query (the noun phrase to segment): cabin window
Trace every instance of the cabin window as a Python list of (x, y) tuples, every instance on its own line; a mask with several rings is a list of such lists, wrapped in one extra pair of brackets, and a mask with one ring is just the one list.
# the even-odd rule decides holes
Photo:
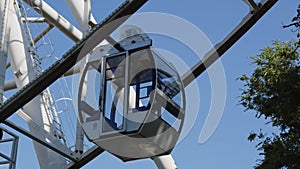
[(103, 132), (111, 132), (113, 131), (124, 130), (124, 114), (125, 88), (124, 90), (125, 82), (125, 73), (126, 59), (125, 55), (119, 55), (117, 56), (113, 56), (106, 59), (105, 68), (105, 97), (103, 116), (104, 116), (103, 121), (103, 127), (102, 125)]
[(130, 85), (130, 92), (129, 90), (130, 96), (130, 102), (129, 100), (130, 105), (129, 107), (130, 111), (134, 112), (139, 111), (143, 111), (149, 109), (150, 95), (153, 90), (154, 82), (153, 72), (155, 71), (152, 69), (148, 69), (150, 70), (145, 70), (142, 72), (137, 74), (134, 78)]

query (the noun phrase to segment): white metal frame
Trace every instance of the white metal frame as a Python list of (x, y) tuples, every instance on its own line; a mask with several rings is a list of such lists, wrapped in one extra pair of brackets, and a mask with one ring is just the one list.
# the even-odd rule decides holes
[[(240, 24), (219, 44), (215, 48), (205, 55), (203, 62), (196, 65), (193, 69), (193, 73), (196, 77), (204, 71), (205, 69), (202, 70), (203, 65), (207, 68), (225, 52), (243, 35), (254, 25), (256, 21), (260, 19), (278, 0), (262, 0), (258, 5), (252, 0), (245, 0), (250, 7), (250, 12)], [(82, 37), (82, 32), (77, 29), (65, 19), (60, 15), (52, 8), (42, 0), (23, 0), (28, 4), (36, 10), (42, 14), (49, 23), (60, 29), (64, 33), (73, 40), (76, 41), (80, 40)], [(8, 29), (3, 29), (3, 24), (4, 26), (7, 19), (7, 17), (1, 18), (2, 22), (2, 32), (3, 34), (1, 42), (1, 52), (5, 55), (1, 55), (0, 60), (1, 65), (0, 76), (0, 95), (1, 97), (4, 90), (4, 78), (6, 67), (7, 67), (6, 62), (7, 50), (5, 46), (6, 41), (9, 37), (9, 33), (5, 32)], [(171, 156), (165, 156), (163, 157), (152, 158), (155, 162), (159, 169), (173, 169), (177, 168)], [(187, 86), (190, 82), (190, 73), (184, 76), (184, 81)], [(95, 152), (99, 153), (104, 152), (98, 148), (94, 148), (94, 149), (85, 153), (91, 153)], [(28, 82), (21, 83), (17, 82), (17, 87), (25, 86)], [(77, 20), (82, 24), (89, 20), (81, 19), (77, 17)], [(76, 8), (72, 10), (80, 14), (86, 14)], [(9, 21), (14, 22), (16, 26), (18, 22), (15, 18), (10, 18)], [(12, 60), (16, 58), (11, 57), (11, 63), (14, 68), (18, 67)], [(13, 37), (23, 41), (22, 36), (17, 35)], [(22, 75), (23, 72), (15, 70), (16, 75)], [(15, 46), (9, 46), (21, 52), (19, 47)], [(75, 0), (69, 3), (77, 7)], [(9, 82), (7, 86), (14, 87), (12, 82)], [(89, 156), (88, 154), (83, 154), (82, 159)], [(28, 62), (30, 59), (24, 55)], [(11, 2), (11, 0), (5, 0), (5, 2)], [(90, 9), (87, 5), (85, 9)], [(70, 164), (70, 168), (75, 165)], [(16, 32), (19, 33), (23, 31), (21, 30)], [(1, 8), (2, 7), (6, 6), (1, 4)], [(4, 3), (4, 0), (0, 1)], [(91, 3), (88, 0), (87, 3)], [(6, 14), (1, 16), (7, 16)], [(19, 61), (25, 58), (21, 58)], [(89, 15), (83, 15), (86, 16), (91, 16)], [(27, 45), (25, 41), (24, 44)], [(1, 104), (1, 98), (0, 101)]]

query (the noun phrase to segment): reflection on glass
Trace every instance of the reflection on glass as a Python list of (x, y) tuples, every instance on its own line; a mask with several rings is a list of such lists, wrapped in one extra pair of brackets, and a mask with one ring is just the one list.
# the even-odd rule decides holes
[[(149, 108), (150, 94), (153, 90), (153, 69), (148, 69), (150, 70), (145, 70), (135, 76), (133, 81), (131, 82), (130, 87), (130, 96), (133, 97), (135, 101), (129, 108), (134, 112), (137, 111), (143, 111)], [(133, 100), (132, 98), (130, 99)]]
[(158, 70), (157, 75), (158, 76), (157, 85), (158, 88), (163, 91), (163, 93), (171, 99), (176, 103), (179, 105), (181, 105), (181, 98), (180, 83), (170, 75), (161, 71), (162, 70)]
[(103, 114), (104, 116), (103, 122), (104, 121), (102, 128), (103, 128), (103, 132), (108, 132), (112, 131), (121, 130), (124, 128), (124, 104), (123, 106), (124, 98), (125, 75), (125, 57), (126, 56), (122, 55), (121, 56), (117, 56), (113, 57), (107, 59), (106, 63), (105, 92), (105, 105)]

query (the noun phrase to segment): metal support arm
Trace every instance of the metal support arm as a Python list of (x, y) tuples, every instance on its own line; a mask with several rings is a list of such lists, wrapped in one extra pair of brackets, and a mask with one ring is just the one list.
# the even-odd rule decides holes
[(80, 31), (63, 17), (64, 16), (59, 15), (55, 10), (44, 1), (42, 0), (24, 0), (25, 4), (26, 3), (43, 16), (47, 21), (55, 26), (64, 33), (75, 42), (79, 41), (82, 37), (82, 32)]
[(267, 11), (271, 9), (271, 7), (275, 5), (278, 0), (263, 0), (259, 3), (262, 4), (253, 12), (255, 13), (250, 12), (234, 30), (221, 42), (219, 43), (204, 56), (202, 60), (193, 67), (192, 66), (191, 71), (188, 72), (182, 77), (184, 86), (188, 86), (193, 80), (199, 76), (207, 69), (218, 59), (237, 42), (250, 28), (254, 26), (254, 25)]
[[(4, 103), (4, 105), (0, 107), (0, 123), (16, 112), (19, 109), (44, 90), (55, 81), (59, 78), (67, 71), (75, 65), (82, 58), (78, 58), (80, 52), (84, 56), (94, 48), (92, 45), (96, 45), (98, 44), (93, 44), (85, 46), (86, 43), (93, 35), (97, 35), (97, 41), (103, 41), (107, 37), (117, 28), (129, 18), (131, 14), (135, 13), (138, 9), (144, 5), (148, 0), (127, 0), (115, 11), (101, 23), (95, 27), (92, 32), (85, 37), (81, 40), (74, 46), (58, 61), (51, 66), (35, 79), (19, 91)], [(118, 19), (120, 20), (109, 26), (107, 24)], [(83, 51), (82, 51), (84, 46), (87, 48)]]
[[(15, 113), (20, 117), (32, 128), (38, 133), (41, 135), (40, 136), (38, 136), (33, 134), (31, 130), (31, 133), (26, 131), (26, 130), (17, 126), (13, 123), (6, 120), (4, 123), (5, 124), (10, 127), (34, 140), (60, 154), (63, 156), (72, 160), (75, 160), (75, 152), (71, 151), (66, 145), (62, 143), (56, 138), (33, 121), (30, 116), (29, 116), (24, 112), (21, 110), (19, 110)], [(52, 144), (49, 143), (45, 141), (45, 139), (50, 141)], [(39, 137), (42, 136), (43, 139), (41, 139), (41, 137)], [(5, 100), (6, 100), (5, 96), (4, 99)]]
[(64, 151), (61, 150), (55, 146), (52, 145), (46, 142), (31, 134), (27, 131), (19, 127), (13, 123), (7, 120), (4, 122), (3, 122), (4, 124), (21, 133), (29, 138), (30, 138), (35, 141), (47, 147), (52, 150), (73, 161), (76, 161), (75, 157), (72, 156), (72, 154), (68, 154)]
[(177, 169), (177, 167), (174, 160), (171, 155), (163, 155), (165, 156), (160, 156), (152, 158), (152, 159), (155, 163), (158, 168), (159, 169)]
[(68, 169), (78, 169), (82, 167), (89, 162), (98, 156), (105, 151), (105, 150), (100, 147), (96, 145), (95, 146), (91, 148), (81, 156), (81, 158), (76, 162), (72, 162), (65, 168)]
[[(36, 36), (33, 40), (34, 44), (44, 37), (44, 35), (46, 35), (54, 26), (50, 24), (49, 25), (49, 26), (38, 35), (37, 34), (37, 38)], [(33, 43), (30, 43), (31, 47), (33, 44)]]

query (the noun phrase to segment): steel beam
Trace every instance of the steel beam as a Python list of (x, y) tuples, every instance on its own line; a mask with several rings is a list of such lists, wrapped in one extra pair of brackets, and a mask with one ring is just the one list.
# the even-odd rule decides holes
[(30, 44), (32, 47), (34, 42), (34, 45), (36, 43), (46, 35), (54, 26), (51, 24), (49, 24), (47, 28), (44, 30), (38, 35), (33, 39), (33, 43), (31, 42)]
[(278, 0), (262, 0), (259, 4), (257, 9), (254, 11), (249, 13), (242, 21), (224, 40), (219, 43), (212, 49), (203, 57), (202, 61), (198, 62), (195, 66), (190, 69), (192, 70), (186, 73), (186, 74), (182, 76), (184, 86), (188, 86), (193, 80), (199, 76), (207, 69), (218, 59), (237, 42), (250, 28), (254, 26), (257, 21), (275, 5)]
[(8, 161), (0, 161), (0, 166), (3, 165), (7, 165), (11, 163)]
[(7, 91), (12, 90), (17, 88), (17, 86), (15, 80), (8, 80), (6, 81), (5, 82), (4, 87), (4, 91)]
[(152, 158), (152, 159), (155, 163), (158, 169), (176, 169), (178, 168), (174, 160), (171, 155), (163, 155), (165, 156), (160, 156)]
[(22, 18), (23, 23), (24, 22), (35, 23), (44, 23), (48, 21), (43, 17), (28, 17), (25, 19), (26, 18)]
[(243, 0), (245, 3), (249, 5), (251, 13), (254, 9), (255, 11), (258, 7), (258, 4), (257, 6), (256, 2), (253, 1), (255, 0)]
[(13, 129), (28, 137), (44, 146), (65, 157), (73, 161), (76, 161), (75, 157), (72, 156), (72, 154), (68, 154), (65, 152), (43, 140), (42, 140), (35, 136), (30, 133), (24, 129), (23, 129), (19, 127), (13, 123), (7, 120), (3, 122), (4, 124)]
[[(17, 86), (15, 80), (8, 80), (6, 81), (5, 82), (4, 87), (4, 91), (7, 91), (12, 90), (17, 88)], [(73, 68), (68, 70), (68, 71), (63, 74), (64, 77), (70, 76), (76, 74), (80, 73), (80, 67), (78, 65), (74, 65), (76, 66), (73, 66)]]
[(0, 126), (1, 131), (2, 130), (6, 133), (11, 137), (13, 138), (3, 139), (5, 140), (0, 140), (4, 142), (0, 142), (0, 143), (4, 143), (5, 141), (12, 142), (11, 150), (10, 153), (10, 157), (7, 156), (2, 153), (0, 153), (0, 156), (4, 158), (5, 159), (7, 160), (5, 161), (0, 162), (0, 165), (7, 164), (9, 164), (9, 169), (15, 169), (16, 167), (17, 155), (18, 149), (18, 145), (19, 137), (13, 133), (4, 128)]
[[(36, 78), (6, 101), (0, 108), (0, 123), (16, 112), (19, 109), (44, 90), (55, 81), (59, 78), (67, 71), (75, 65), (82, 58), (78, 58), (80, 52), (82, 57), (89, 53), (97, 44), (93, 44), (93, 41), (89, 40), (92, 38), (99, 40), (97, 41), (102, 41), (112, 33), (116, 29), (130, 17), (130, 15), (134, 13), (149, 0), (127, 0), (118, 8), (102, 22), (95, 27), (90, 33), (71, 48), (68, 52), (64, 54), (62, 58), (56, 62)], [(106, 26), (113, 21), (117, 21), (110, 25)], [(87, 41), (90, 41), (89, 45), (85, 45)], [(83, 51), (83, 47), (85, 47)]]
[(91, 148), (81, 156), (81, 158), (76, 162), (72, 162), (65, 168), (68, 169), (78, 169), (82, 167), (95, 158), (105, 151), (105, 150), (100, 147), (96, 145), (95, 146)]
[(0, 152), (0, 157), (1, 157), (10, 162), (12, 162), (11, 158), (4, 154)]
[[(86, 37), (78, 43), (68, 52), (63, 57), (63, 58), (54, 64), (35, 80), (21, 90), (4, 104), (0, 109), (0, 122), (2, 122), (16, 111), (41, 92), (73, 66), (81, 58), (77, 58), (86, 42), (92, 35), (99, 34), (100, 40), (103, 40), (121, 24), (119, 23), (113, 27), (105, 27), (104, 25), (111, 21), (127, 15), (132, 14), (142, 6), (148, 0), (127, 0), (120, 8), (104, 21), (100, 24)], [(213, 49), (205, 55), (203, 60), (197, 64), (192, 68), (190, 73), (186, 73), (183, 77), (183, 81), (185, 86), (189, 85), (194, 79), (200, 75), (220, 57), (232, 46), (255, 24), (278, 0), (263, 0), (258, 7), (253, 13), (249, 13), (241, 23), (235, 28), (233, 32), (229, 35), (220, 43), (216, 45), (214, 49)], [(104, 150), (98, 147), (95, 147), (88, 152), (77, 162), (72, 164), (69, 168), (78, 168), (84, 165), (103, 152)], [(83, 54), (87, 54), (89, 50), (85, 50)], [(90, 47), (92, 50), (93, 46)], [(126, 20), (126, 18), (122, 23)]]
[(8, 40), (10, 32), (10, 31), (8, 28), (8, 21), (9, 23), (8, 16), (8, 11), (9, 13), (8, 4), (11, 2), (8, 0), (4, 0), (0, 2), (0, 7), (2, 18), (0, 22), (1, 26), (1, 32), (0, 39), (1, 37), (0, 44), (0, 105), (4, 104), (3, 103), (3, 97), (5, 81), (6, 66), (7, 62), (8, 46)]
[(71, 39), (76, 42), (80, 40), (82, 37), (82, 32), (80, 31), (63, 17), (59, 14), (50, 6), (44, 1), (42, 0), (24, 0), (24, 2), (28, 4), (31, 7), (37, 12), (43, 16), (48, 22), (49, 23), (54, 25)]
[[(278, 0), (262, 0), (257, 6), (257, 8), (254, 12), (250, 12), (234, 30), (221, 42), (219, 43), (204, 56), (203, 60), (198, 63), (193, 67), (192, 67), (191, 71), (187, 73), (182, 77), (184, 85), (187, 86), (196, 78), (200, 75), (208, 68), (219, 58), (228, 50), (256, 23), (271, 7), (275, 5)], [(11, 89), (15, 86), (9, 87), (11, 83), (5, 85), (5, 90)]]

